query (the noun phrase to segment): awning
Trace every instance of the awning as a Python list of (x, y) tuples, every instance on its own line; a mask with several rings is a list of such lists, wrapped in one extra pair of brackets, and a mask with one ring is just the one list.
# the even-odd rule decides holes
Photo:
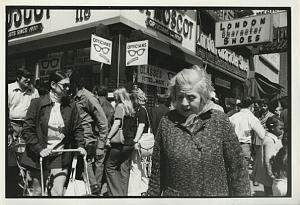
[(278, 84), (272, 82), (268, 79), (262, 75), (258, 73), (255, 73), (255, 78), (251, 78), (246, 81), (245, 84), (246, 92), (248, 97), (252, 97), (255, 99), (259, 99), (266, 98), (270, 100), (271, 100), (278, 97), (281, 93), (281, 90), (284, 88)]

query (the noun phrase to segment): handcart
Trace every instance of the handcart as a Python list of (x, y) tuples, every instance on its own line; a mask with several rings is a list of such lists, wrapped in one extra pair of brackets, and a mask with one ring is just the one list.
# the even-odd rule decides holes
[[(89, 180), (87, 169), (87, 165), (86, 156), (83, 157), (84, 165), (84, 170), (82, 176), (83, 180), (79, 180), (75, 179), (77, 162), (77, 154), (75, 154), (72, 161), (72, 168), (71, 166), (69, 181), (66, 189), (64, 193), (64, 196), (86, 196), (91, 195), (91, 192)], [(49, 195), (45, 189), (43, 177), (44, 173), (43, 166), (43, 157), (40, 157), (40, 168), (41, 182), (42, 196), (47, 196)], [(52, 153), (73, 152), (79, 152), (79, 149), (64, 149), (60, 150), (52, 150)], [(47, 179), (46, 182), (47, 184)]]

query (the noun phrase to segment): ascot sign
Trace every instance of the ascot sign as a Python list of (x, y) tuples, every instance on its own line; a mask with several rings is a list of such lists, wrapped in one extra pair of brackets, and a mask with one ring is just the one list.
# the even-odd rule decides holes
[(272, 42), (272, 28), (273, 28), (271, 20), (271, 15), (260, 15), (256, 16), (226, 21), (217, 22), (215, 26), (215, 40), (217, 48), (233, 46), (242, 45), (248, 45), (267, 42)]

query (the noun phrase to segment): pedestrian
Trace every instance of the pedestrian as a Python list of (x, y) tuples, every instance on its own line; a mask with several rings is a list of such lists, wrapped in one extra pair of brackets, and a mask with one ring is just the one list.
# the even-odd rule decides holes
[[(119, 88), (114, 91), (113, 95), (116, 101), (116, 107), (114, 115), (114, 121), (110, 131), (107, 138), (106, 146), (109, 147), (107, 159), (105, 164), (105, 168), (107, 180), (108, 196), (128, 196), (128, 184), (130, 171), (130, 167), (129, 160), (132, 152), (134, 148), (134, 139), (137, 127), (136, 122), (135, 112), (131, 101), (128, 93), (125, 88)], [(117, 136), (122, 129), (125, 141), (123, 142), (114, 143), (113, 141)]]
[(255, 177), (255, 181), (256, 181), (264, 185), (264, 188), (265, 196), (272, 196), (272, 186), (273, 180), (275, 177), (273, 174), (271, 167), (270, 161), (271, 157), (276, 155), (276, 154), (282, 146), (282, 144), (281, 140), (283, 136), (283, 133), (284, 125), (281, 119), (276, 116), (272, 116), (267, 119), (266, 124), (268, 130), (265, 137), (263, 141), (263, 145), (262, 145), (257, 157), (258, 157), (259, 160), (256, 165), (257, 167)]
[(248, 175), (248, 171), (243, 156), (242, 151), (233, 128), (226, 114), (218, 110), (213, 109), (213, 105), (210, 99), (210, 93), (213, 89), (211, 81), (204, 69), (195, 65), (189, 68), (185, 68), (172, 78), (169, 85), (169, 90), (175, 109), (163, 116), (159, 125), (156, 135), (152, 161), (153, 161), (152, 170), (149, 184), (148, 195), (153, 196), (202, 196), (206, 197), (211, 196), (250, 196), (250, 185)]
[(165, 94), (157, 94), (157, 103), (151, 110), (152, 121), (152, 125), (153, 133), (156, 134), (158, 126), (162, 117), (163, 116), (168, 112), (170, 111), (169, 107), (170, 107), (169, 97)]
[(20, 146), (25, 143), (21, 135), (22, 131), (26, 114), (29, 106), (32, 99), (40, 97), (38, 91), (33, 87), (31, 79), (33, 74), (26, 69), (22, 68), (17, 70), (17, 74), (16, 81), (12, 83), (8, 84), (8, 91), (7, 89), (8, 97), (8, 116), (9, 114), (8, 124), (10, 131), (8, 134), (8, 145), (7, 160), (8, 158), (6, 177), (6, 197), (16, 197), (22, 195), (22, 190), (18, 184), (20, 180), (19, 175), (19, 168), (17, 163), (20, 159), (24, 150), (21, 146), (17, 151), (18, 146)]
[(114, 109), (110, 102), (107, 99), (108, 92), (106, 87), (104, 86), (97, 87), (96, 85), (93, 90), (94, 95), (96, 96), (105, 114), (108, 122), (108, 129), (109, 131), (113, 122)]
[(236, 99), (234, 98), (227, 98), (226, 97), (225, 102), (226, 113), (228, 116), (229, 117), (238, 112), (236, 109)]
[(137, 123), (138, 125), (134, 140), (135, 144), (135, 149), (132, 153), (131, 157), (131, 161), (130, 174), (128, 188), (128, 196), (140, 196), (145, 195), (148, 188), (149, 181), (146, 166), (144, 170), (144, 160), (140, 154), (140, 150), (141, 148), (138, 142), (141, 137), (143, 133), (147, 133), (150, 126), (150, 121), (149, 112), (146, 106), (146, 102), (147, 98), (144, 92), (139, 88), (134, 90), (132, 94), (132, 99), (135, 109), (137, 117)]
[(108, 92), (107, 95), (107, 99), (111, 104), (114, 109), (116, 108), (116, 102), (114, 98), (114, 96), (112, 92)]
[(247, 98), (242, 100), (241, 105), (241, 110), (235, 114), (230, 117), (230, 121), (233, 125), (238, 138), (239, 143), (242, 148), (244, 155), (245, 158), (247, 162), (248, 167), (251, 159), (251, 147), (253, 136), (253, 132), (257, 134), (259, 138), (263, 139), (265, 135), (265, 130), (261, 124), (258, 118), (257, 119), (251, 111), (253, 108), (253, 101), (249, 98)]
[(44, 169), (50, 171), (50, 177), (52, 184), (50, 192), (51, 196), (63, 196), (65, 182), (67, 176), (68, 168), (72, 161), (72, 157), (71, 153), (50, 153), (54, 150), (78, 148), (82, 155), (87, 155), (84, 146), (83, 131), (77, 107), (76, 107), (75, 103), (71, 103), (67, 93), (70, 85), (70, 81), (62, 71), (53, 71), (49, 77), (49, 94), (43, 96), (32, 100), (25, 119), (23, 131), (23, 137), (26, 143), (26, 149), (21, 161), (24, 166), (30, 171), (33, 184), (33, 196), (41, 196), (41, 181), (39, 160), (40, 156), (44, 158)]
[[(266, 120), (270, 117), (274, 115), (274, 114), (269, 111), (269, 103), (268, 99), (260, 99), (255, 102), (256, 105), (257, 103), (257, 107), (254, 112), (259, 119), (265, 130), (267, 131)], [(261, 147), (263, 143), (263, 140), (255, 133), (254, 132), (252, 143), (253, 148), (252, 149), (251, 154), (253, 161), (253, 169), (252, 176), (255, 176), (257, 170), (256, 163), (260, 160), (256, 158), (257, 154)], [(253, 184), (254, 186), (258, 186), (259, 184), (258, 182), (254, 181), (253, 180)]]
[(277, 154), (270, 159), (270, 163), (272, 168), (272, 172), (274, 176), (272, 187), (273, 196), (286, 196), (287, 194), (287, 190), (288, 184), (287, 180), (288, 172), (288, 148), (287, 146), (283, 146), (278, 152)]
[(266, 122), (268, 118), (274, 115), (273, 113), (269, 111), (269, 103), (268, 99), (262, 99), (260, 102), (261, 111), (261, 115), (259, 119), (260, 119), (261, 123), (265, 129), (267, 129)]
[(284, 109), (280, 106), (277, 106), (275, 109), (275, 115), (281, 118), (281, 113), (283, 110)]
[(108, 124), (107, 119), (103, 110), (97, 98), (89, 90), (85, 89), (85, 83), (82, 78), (77, 81), (73, 78), (71, 83), (75, 85), (76, 94), (74, 98), (79, 108), (79, 112), (82, 123), (82, 126), (84, 130), (85, 146), (87, 153), (87, 160), (89, 180), (92, 194), (100, 195), (104, 170), (105, 148), (105, 143), (107, 135), (108, 129)]

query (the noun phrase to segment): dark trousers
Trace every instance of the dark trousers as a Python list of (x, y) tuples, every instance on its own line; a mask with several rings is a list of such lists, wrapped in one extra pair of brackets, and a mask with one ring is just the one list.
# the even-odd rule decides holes
[(251, 144), (249, 143), (240, 143), (240, 145), (242, 149), (244, 155), (245, 161), (246, 159), (247, 166), (248, 168), (251, 158)]
[(17, 184), (21, 181), (21, 179), (19, 176), (20, 169), (16, 166), (8, 166), (6, 170), (6, 197), (18, 197), (22, 196), (23, 191), (21, 187)]
[(112, 144), (112, 148), (108, 151), (108, 155), (107, 160), (105, 164), (105, 168), (107, 181), (108, 195), (111, 196), (127, 196), (128, 190), (128, 184), (130, 172), (130, 157), (132, 153), (133, 149), (133, 146), (128, 146), (120, 144)]
[[(102, 149), (99, 148), (98, 153), (98, 155), (96, 155), (92, 157), (88, 156), (87, 161), (87, 165), (88, 165), (87, 169), (89, 177), (89, 181), (91, 186), (93, 185), (97, 185), (98, 184), (101, 188), (102, 182), (102, 180), (104, 172), (104, 164), (105, 154), (105, 150), (104, 148)], [(100, 151), (103, 154), (99, 154)]]

